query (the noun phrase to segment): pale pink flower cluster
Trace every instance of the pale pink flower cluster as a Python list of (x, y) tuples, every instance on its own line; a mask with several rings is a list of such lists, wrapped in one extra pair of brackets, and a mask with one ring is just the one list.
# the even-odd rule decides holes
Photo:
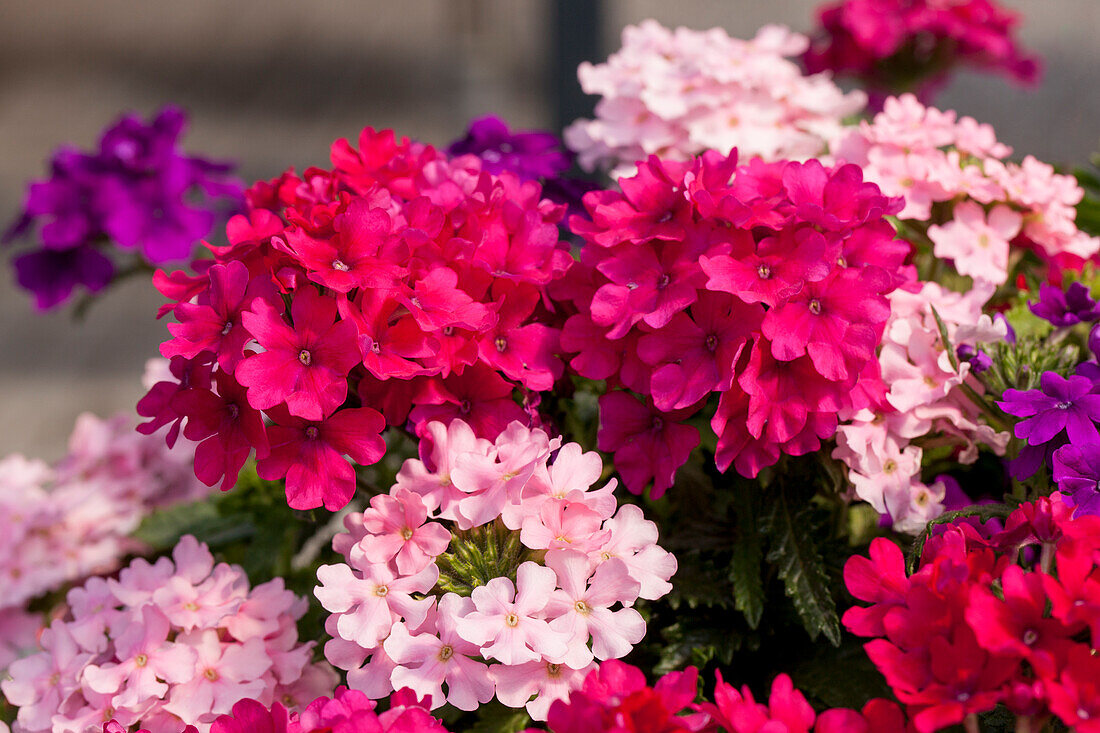
[(125, 727), (138, 723), (153, 733), (178, 733), (187, 723), (207, 732), (212, 721), (241, 699), (253, 698), (268, 706), (276, 700), (289, 707), (303, 706), (319, 695), (331, 694), (338, 679), (331, 667), (311, 664), (312, 642), (298, 644), (296, 621), (306, 611), (307, 601), (286, 590), (280, 578), (251, 589), (242, 568), (216, 563), (205, 545), (186, 535), (175, 548), (171, 559), (162, 556), (153, 564), (138, 558), (111, 580), (95, 577), (68, 592), (68, 615), (52, 622), (40, 635), (41, 652), (13, 662), (0, 689), (10, 703), (18, 707), (17, 729), (24, 732), (83, 733), (102, 730), (104, 723), (114, 719)]
[(614, 167), (613, 176), (632, 175), (634, 163), (654, 153), (662, 158), (684, 160), (711, 148), (726, 154), (736, 146), (744, 160), (757, 155), (768, 161), (812, 158), (824, 152), (827, 141), (840, 133), (843, 118), (861, 112), (867, 99), (862, 92), (843, 93), (826, 73), (805, 76), (792, 58), (806, 50), (808, 38), (777, 25), (764, 26), (751, 41), (731, 38), (721, 27), (699, 32), (682, 27), (672, 31), (651, 20), (623, 29), (622, 48), (602, 64), (581, 63), (577, 73), (584, 92), (602, 96), (595, 108), (595, 120), (578, 120), (563, 132), (567, 146), (578, 153), (580, 165), (589, 170), (597, 166)]
[(912, 280), (890, 294), (892, 312), (884, 334), (879, 358), (886, 394), (887, 409), (877, 412), (862, 410), (851, 415), (838, 427), (833, 457), (846, 463), (856, 496), (893, 519), (895, 529), (915, 533), (944, 510), (945, 487), (941, 481), (928, 485), (919, 481), (924, 449), (914, 442), (927, 436), (937, 442), (959, 446), (958, 462), (968, 464), (976, 461), (980, 444), (1003, 456), (1010, 434), (997, 431), (982, 421), (978, 407), (959, 389), (964, 383), (980, 393), (983, 387), (971, 376), (970, 363), (960, 360), (956, 370), (942, 343), (932, 307), (945, 323), (953, 348), (1003, 340), (1007, 331), (1003, 321), (993, 322), (981, 309), (992, 294), (992, 286), (978, 286), (966, 293), (951, 292), (936, 283)]
[[(448, 424), (428, 423), (423, 460), (406, 461), (390, 494), (374, 497), (368, 510), (344, 518), (348, 532), (334, 538), (334, 547), (348, 562), (319, 568), (316, 595), (331, 615), (325, 627), (334, 638), (325, 648), (327, 660), (346, 671), (349, 686), (377, 699), (405, 686), (430, 699), (433, 709), (447, 702), (469, 711), (495, 697), (510, 707), (525, 706), (534, 719), (544, 720), (551, 703), (578, 688), (595, 661), (623, 657), (645, 634), (645, 623), (633, 605), (637, 598), (656, 599), (670, 592), (676, 559), (657, 545), (657, 529), (634, 504), (617, 507), (613, 482), (594, 490), (603, 468), (599, 455), (513, 421), (493, 442), (478, 438), (466, 423), (457, 419)], [(441, 590), (456, 565), (442, 562), (444, 554), (458, 563), (477, 554), (477, 532), (508, 538), (522, 555), (512, 577), (493, 577), (475, 585), (468, 596)]]
[(920, 228), (926, 227), (936, 257), (953, 261), (956, 270), (978, 282), (999, 285), (1007, 281), (1011, 246), (1029, 248), (1045, 260), (1059, 266), (1077, 265), (1100, 251), (1100, 240), (1076, 229), (1076, 205), (1084, 194), (1074, 177), (1055, 173), (1053, 167), (1027, 155), (1021, 164), (1005, 161), (1012, 149), (998, 142), (992, 127), (956, 113), (923, 106), (912, 94), (887, 99), (882, 113), (845, 131), (831, 145), (835, 159), (860, 165), (867, 180), (877, 183), (886, 195), (904, 195), (906, 206), (897, 216), (903, 220), (915, 220)]
[(193, 477), (194, 444), (181, 440), (174, 449), (135, 432), (133, 419), (124, 413), (105, 421), (89, 413), (79, 416), (69, 442), (69, 453), (52, 466), (14, 454), (0, 460), (0, 530), (5, 540), (0, 546), (0, 609), (22, 607), (28, 600), (88, 575), (115, 570), (121, 557), (138, 548), (127, 536), (152, 509), (173, 503), (198, 499), (210, 491)]

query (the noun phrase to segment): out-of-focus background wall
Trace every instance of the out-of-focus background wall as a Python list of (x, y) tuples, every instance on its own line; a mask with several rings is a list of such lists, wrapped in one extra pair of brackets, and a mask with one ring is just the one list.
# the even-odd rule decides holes
[[(50, 151), (62, 141), (91, 147), (99, 131), (125, 110), (148, 114), (167, 103), (181, 104), (192, 116), (183, 147), (194, 153), (237, 160), (244, 180), (273, 177), (285, 168), (327, 163), (329, 143), (371, 125), (441, 145), (462, 134), (470, 117), (493, 112), (518, 127), (552, 127), (556, 120), (554, 19), (562, 14), (553, 0), (322, 0), (314, 3), (285, 0), (188, 0), (184, 2), (116, 0), (7, 0), (0, 17), (0, 218), (5, 224), (18, 211), (26, 180), (43, 176)], [(155, 356), (166, 331), (153, 317), (161, 300), (148, 281), (131, 282), (112, 290), (78, 323), (66, 309), (40, 316), (13, 282), (5, 252), (0, 279), (0, 455), (18, 451), (50, 460), (61, 455), (76, 415), (88, 410), (104, 415), (131, 408), (143, 391), (139, 382), (145, 359)], [(1022, 41), (1047, 59), (1046, 78), (1038, 89), (1021, 90), (994, 76), (961, 75), (936, 103), (993, 124), (1001, 141), (1056, 164), (1080, 162), (1100, 146), (1100, 42), (1100, 0), (1003, 0), (1023, 14)], [(734, 37), (750, 38), (761, 25), (774, 21), (805, 32), (812, 28), (814, 3), (807, 0), (603, 0), (597, 62), (617, 48), (622, 25), (653, 17), (667, 25), (726, 28)]]

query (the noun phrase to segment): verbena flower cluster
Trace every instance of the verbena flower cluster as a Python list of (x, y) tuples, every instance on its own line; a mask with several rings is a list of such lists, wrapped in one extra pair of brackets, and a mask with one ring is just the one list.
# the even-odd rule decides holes
[(309, 169), (301, 177), (291, 172), (248, 191), (250, 214), (229, 221), (229, 247), (213, 249), (215, 262), (196, 263), (197, 276), (159, 274), (156, 280), (178, 322), (168, 326), (174, 338), (162, 345), (162, 353), (173, 359), (174, 379), (158, 384), (139, 406), (139, 413), (153, 419), (142, 428), (148, 432), (170, 423), (169, 442), (180, 432), (197, 442), (196, 473), (205, 483), (232, 487), (243, 463), (254, 449), (261, 478), (286, 481), (287, 499), (293, 508), (343, 508), (354, 492), (354, 473), (344, 454), (362, 466), (376, 462), (386, 449), (379, 435), (388, 424), (422, 430), (427, 421), (462, 417), (480, 436), (493, 437), (511, 421), (529, 419), (512, 394), (549, 390), (564, 368), (556, 356), (559, 330), (547, 305), (546, 290), (573, 262), (556, 226), (565, 208), (542, 198), (540, 186), (506, 171), (491, 176), (473, 154), (450, 160), (431, 147), (366, 128), (357, 151), (345, 139), (332, 146), (333, 170)]
[(833, 144), (831, 152), (836, 159), (861, 166), (867, 179), (878, 184), (887, 195), (904, 197), (905, 205), (897, 215), (903, 224), (901, 235), (929, 247), (937, 259), (951, 262), (959, 274), (972, 277), (977, 287), (1005, 284), (1012, 265), (1025, 249), (1055, 269), (1069, 267), (1076, 269), (1100, 251), (1100, 239), (1077, 230), (1075, 208), (1084, 194), (1075, 177), (1055, 173), (1053, 167), (1027, 155), (1020, 164), (1005, 160), (1012, 150), (997, 140), (992, 127), (956, 113), (923, 106), (912, 94), (887, 99), (882, 113), (845, 131)]
[[(208, 490), (192, 477), (193, 445), (181, 443), (171, 450), (134, 432), (131, 416), (122, 414), (105, 421), (86, 412), (77, 419), (66, 456), (52, 465), (15, 454), (0, 460), (0, 531), (5, 539), (0, 545), (0, 611), (20, 609), (32, 599), (93, 574), (108, 573), (116, 569), (121, 558), (142, 546), (128, 537), (144, 517), (156, 508), (204, 497)], [(0, 653), (0, 669), (6, 666)]]
[(1006, 325), (981, 313), (991, 290), (977, 287), (965, 293), (952, 292), (935, 283), (909, 279), (889, 296), (891, 308), (878, 356), (887, 394), (879, 407), (842, 413), (832, 456), (844, 462), (856, 496), (872, 505), (879, 513), (890, 517), (896, 530), (913, 533), (944, 511), (948, 488), (942, 480), (927, 484), (921, 480), (924, 452), (915, 440), (934, 434), (940, 444), (957, 447), (956, 459), (964, 465), (976, 462), (980, 445), (1002, 456), (1011, 436), (988, 425), (978, 405), (963, 391), (964, 387), (980, 394), (985, 390), (972, 374), (976, 370), (968, 360), (953, 359), (943, 346), (937, 315), (943, 324), (952, 348), (976, 350), (979, 343), (1003, 341), (1007, 335)]
[(369, 509), (344, 518), (348, 533), (337, 535), (333, 545), (347, 563), (320, 567), (315, 595), (331, 614), (325, 626), (334, 639), (325, 646), (326, 658), (347, 673), (348, 685), (376, 699), (404, 686), (429, 699), (432, 709), (445, 703), (470, 711), (494, 698), (511, 707), (525, 706), (533, 718), (544, 719), (550, 704), (578, 686), (595, 660), (622, 658), (645, 635), (645, 622), (633, 605), (637, 598), (656, 599), (668, 593), (676, 559), (656, 545), (657, 529), (634, 504), (616, 508), (613, 480), (599, 490), (591, 488), (603, 471), (599, 456), (514, 422), (492, 442), (479, 438), (467, 423), (457, 419), (448, 424), (429, 423), (430, 453), (405, 463), (391, 492), (373, 498)]
[(760, 156), (767, 160), (811, 158), (824, 152), (827, 142), (838, 133), (844, 118), (861, 112), (866, 99), (861, 91), (843, 93), (826, 74), (806, 76), (791, 59), (807, 49), (808, 39), (781, 26), (766, 25), (750, 42), (731, 38), (720, 27), (703, 32), (680, 27), (672, 31), (649, 19), (637, 26), (627, 26), (622, 33), (622, 48), (602, 64), (581, 63), (577, 73), (584, 92), (599, 95), (594, 120), (578, 120), (565, 130), (564, 137), (584, 168), (609, 167), (615, 177), (632, 174), (634, 164), (652, 154), (668, 160), (684, 160), (710, 149), (725, 153), (736, 147), (744, 157)]
[(307, 602), (286, 590), (279, 578), (251, 589), (242, 568), (221, 563), (216, 565), (205, 545), (186, 535), (173, 550), (172, 558), (162, 557), (151, 563), (138, 558), (113, 579), (94, 578), (69, 592), (67, 616), (55, 619), (41, 635), (41, 651), (12, 663), (0, 688), (9, 702), (19, 708), (17, 723), (19, 731), (81, 732), (100, 728), (111, 719), (126, 727), (139, 722), (152, 733), (179, 733), (186, 723), (205, 733), (216, 716), (227, 713), (238, 700), (250, 698), (298, 707), (333, 689), (337, 679), (330, 667), (311, 663), (312, 642), (299, 643), (296, 621), (306, 610)]
[[(613, 660), (601, 664), (587, 675), (581, 688), (571, 692), (567, 700), (556, 701), (550, 708), (547, 724), (552, 733), (593, 733), (702, 731), (706, 733), (781, 733), (903, 733), (907, 730), (905, 717), (894, 703), (881, 699), (873, 699), (860, 712), (843, 708), (832, 708), (817, 714), (786, 674), (780, 674), (772, 683), (767, 704), (756, 701), (747, 686), (739, 690), (724, 681), (718, 671), (713, 702), (696, 703), (698, 673), (695, 667), (665, 675), (651, 688), (638, 668)], [(529, 729), (524, 733), (537, 733), (536, 729)]]
[(1100, 478), (1097, 463), (1100, 458), (1100, 432), (1096, 429), (1100, 419), (1100, 366), (1094, 361), (1079, 364), (1074, 373), (1066, 376), (1051, 371), (1043, 372), (1037, 389), (1029, 390), (1007, 389), (998, 405), (1007, 413), (1021, 419), (1014, 427), (1014, 435), (1025, 443), (1012, 464), (1012, 471), (1017, 478), (1024, 479), (1033, 475), (1042, 467), (1053, 467), (1055, 480), (1064, 491), (1065, 500), (1086, 514), (1100, 514), (1100, 491), (1096, 482)]
[(942, 86), (957, 67), (966, 66), (1001, 72), (1020, 82), (1035, 83), (1040, 75), (1039, 58), (1021, 48), (1014, 37), (1018, 16), (994, 0), (956, 0), (947, 3), (934, 0), (841, 0), (818, 8), (820, 27), (802, 58), (810, 73), (829, 71), (855, 77), (871, 91), (873, 103), (890, 93), (913, 91), (926, 99)]
[(1100, 660), (1093, 651), (1100, 636), (1100, 517), (1070, 518), (1070, 509), (1057, 495), (1020, 506), (1009, 516), (1002, 532), (983, 532), (966, 523), (955, 524), (927, 540), (917, 572), (907, 576), (901, 549), (883, 537), (871, 543), (870, 558), (852, 557), (845, 567), (845, 584), (854, 596), (873, 605), (849, 609), (843, 618), (845, 626), (858, 636), (877, 637), (864, 648), (908, 711), (918, 732), (929, 733), (962, 722), (967, 715), (990, 710), (1000, 703), (1022, 719), (1040, 720), (1052, 713), (1076, 731), (1100, 731)]
[[(448, 733), (440, 721), (432, 717), (424, 705), (406, 690), (394, 694), (390, 697), (388, 709), (380, 714), (376, 711), (374, 702), (360, 692), (339, 687), (332, 697), (318, 697), (300, 712), (292, 712), (278, 702), (267, 705), (253, 699), (244, 699), (233, 705), (231, 714), (219, 716), (210, 727), (211, 733)], [(103, 733), (126, 733), (127, 729), (115, 720), (103, 729)], [(193, 733), (194, 728), (188, 728), (180, 733)], [(143, 730), (137, 733), (151, 733)]]
[(34, 293), (39, 309), (47, 309), (67, 300), (78, 285), (94, 293), (106, 286), (115, 274), (117, 254), (108, 245), (139, 252), (146, 261), (154, 264), (189, 259), (197, 242), (211, 231), (220, 212), (232, 213), (240, 204), (242, 187), (227, 176), (233, 165), (185, 155), (178, 145), (186, 122), (183, 111), (169, 106), (148, 123), (133, 115), (125, 116), (102, 133), (97, 151), (85, 152), (63, 146), (52, 157), (50, 178), (29, 185), (23, 213), (4, 237), (7, 241), (38, 226), (39, 248), (16, 257), (15, 266), (19, 286)]
[(652, 481), (654, 499), (662, 495), (701, 437), (685, 420), (705, 407), (712, 392), (722, 396), (710, 423), (718, 438), (715, 462), (722, 471), (732, 465), (747, 477), (776, 462), (781, 453), (800, 455), (814, 451), (836, 431), (838, 412), (877, 407), (884, 393), (876, 352), (891, 310), (887, 296), (901, 280), (899, 268), (910, 250), (883, 216), (899, 210), (902, 201), (886, 197), (853, 166), (827, 168), (816, 161), (737, 164), (736, 152), (727, 157), (710, 151), (692, 163), (646, 160), (634, 177), (620, 179), (621, 189), (589, 193), (584, 200), (593, 220), (571, 219), (571, 225), (585, 240), (580, 262), (556, 293), (579, 311), (565, 322), (562, 350), (575, 354), (569, 364), (578, 375), (617, 387), (600, 398), (599, 449), (615, 453), (615, 465), (628, 489), (638, 494)]

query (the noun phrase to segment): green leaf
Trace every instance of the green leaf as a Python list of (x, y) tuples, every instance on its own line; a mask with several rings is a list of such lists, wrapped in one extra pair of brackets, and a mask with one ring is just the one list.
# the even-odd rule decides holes
[[(848, 636), (840, 647), (818, 647), (814, 653), (791, 668), (790, 675), (796, 687), (813, 701), (827, 708), (843, 707), (859, 710), (868, 700), (878, 697), (890, 699), (892, 693), (884, 678), (864, 651), (862, 641)], [(838, 670), (843, 670), (843, 684), (838, 684), (837, 676)]]
[(487, 704), (479, 706), (477, 710), (477, 721), (461, 729), (472, 733), (518, 733), (530, 725), (531, 719), (524, 708), (517, 709), (508, 707), (494, 700)]
[(803, 520), (800, 526), (801, 512), (792, 511), (786, 486), (777, 486), (773, 494), (767, 523), (771, 541), (767, 561), (775, 566), (784, 583), (787, 596), (791, 598), (796, 610), (812, 640), (823, 633), (834, 646), (840, 645), (840, 628), (838, 616), (821, 556)]
[(250, 536), (256, 531), (250, 522), (241, 522), (239, 517), (221, 516), (213, 502), (198, 502), (155, 511), (144, 519), (132, 536), (159, 551), (171, 550), (183, 535), (190, 534), (212, 545), (227, 543)]
[(941, 342), (948, 356), (949, 362), (956, 373), (959, 369), (959, 363), (955, 351), (950, 342), (947, 326), (938, 313), (934, 306), (930, 306), (936, 322)]
[(734, 654), (742, 645), (743, 640), (740, 634), (728, 627), (728, 620), (724, 625), (717, 616), (699, 624), (699, 614), (692, 614), (688, 621), (669, 624), (661, 630), (662, 642), (659, 647), (659, 660), (654, 669), (654, 673), (658, 675), (690, 666), (703, 667), (713, 660), (724, 666), (732, 665)]
[(729, 568), (729, 579), (732, 585), (736, 608), (743, 613), (751, 629), (757, 629), (763, 613), (765, 594), (762, 579), (763, 554), (758, 521), (758, 492), (741, 486), (736, 492), (735, 505), (737, 516), (738, 539), (734, 546)]

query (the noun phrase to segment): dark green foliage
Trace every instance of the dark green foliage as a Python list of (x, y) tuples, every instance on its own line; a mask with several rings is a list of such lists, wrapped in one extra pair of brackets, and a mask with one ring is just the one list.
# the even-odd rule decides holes
[(779, 486), (771, 499), (766, 519), (771, 548), (766, 559), (777, 567), (779, 576), (784, 582), (787, 595), (791, 598), (806, 630), (813, 640), (822, 632), (833, 645), (840, 645), (840, 626), (832, 591), (836, 586), (826, 575), (822, 559), (809, 528), (807, 507), (793, 503), (785, 487)]

